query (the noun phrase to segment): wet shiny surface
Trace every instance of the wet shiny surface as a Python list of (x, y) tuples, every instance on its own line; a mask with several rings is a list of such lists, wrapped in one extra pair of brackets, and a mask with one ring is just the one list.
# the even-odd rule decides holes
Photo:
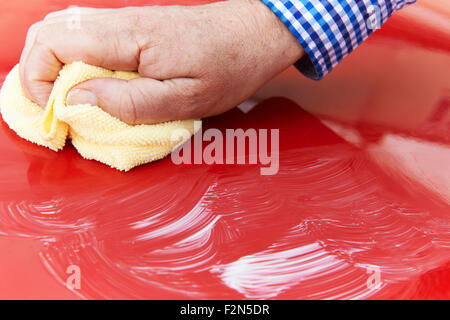
[[(425, 19), (417, 8), (405, 10), (320, 83), (310, 81), (289, 70), (264, 87), (254, 98), (256, 106), (246, 113), (237, 108), (221, 116), (205, 120), (204, 128), (247, 128), (280, 129), (280, 169), (276, 176), (261, 176), (259, 165), (175, 165), (168, 159), (123, 174), (94, 162), (83, 160), (72, 147), (56, 153), (21, 140), (1, 120), (0, 128), (0, 298), (102, 298), (217, 299), (266, 298), (293, 299), (450, 298), (450, 114), (448, 74), (450, 70), (449, 38), (442, 26), (436, 27), (437, 16), (449, 13), (443, 0), (441, 6), (424, 2), (416, 7), (428, 10)], [(24, 38), (9, 39), (5, 25), (23, 32), (42, 13), (66, 7), (67, 1), (36, 1), (36, 7), (29, 6), (22, 19), (12, 19), (11, 13), (20, 8), (20, 2), (2, 12), (0, 35), (13, 49), (0, 57), (3, 75), (18, 59)], [(81, 267), (81, 290), (71, 291), (64, 286), (70, 264)], [(376, 290), (367, 286), (368, 268), (379, 267), (382, 284)], [(412, 30), (405, 27), (412, 21), (421, 28)], [(118, 6), (139, 2), (113, 1)]]

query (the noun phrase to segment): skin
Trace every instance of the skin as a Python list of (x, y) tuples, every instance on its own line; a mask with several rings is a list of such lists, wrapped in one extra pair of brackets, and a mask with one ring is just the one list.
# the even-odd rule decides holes
[(62, 11), (51, 13), (43, 20), (30, 28), (20, 62), (20, 76), (23, 89), (28, 98), (45, 108), (55, 79), (63, 65), (75, 61), (81, 61), (113, 70), (138, 71), (142, 77), (128, 81), (113, 79), (93, 79), (80, 84), (72, 89), (67, 96), (67, 104), (72, 105), (87, 103), (97, 106), (128, 124), (148, 124), (178, 119), (202, 118), (222, 113), (236, 106), (254, 94), (262, 85), (294, 63), (304, 55), (304, 51), (296, 39), (275, 14), (259, 0), (230, 0), (206, 5), (189, 7), (177, 6), (106, 9), (80, 8), (80, 28), (75, 28), (67, 21), (73, 21), (73, 11)]

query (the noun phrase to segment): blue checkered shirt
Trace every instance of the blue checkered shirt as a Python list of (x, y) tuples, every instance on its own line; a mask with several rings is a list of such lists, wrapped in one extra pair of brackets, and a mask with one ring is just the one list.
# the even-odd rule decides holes
[(332, 70), (340, 61), (357, 47), (374, 31), (379, 28), (394, 12), (415, 1), (416, 0), (290, 0), (261, 0), (282, 20), (304, 48), (307, 55), (296, 63), (296, 67), (308, 77), (318, 80), (322, 78)]

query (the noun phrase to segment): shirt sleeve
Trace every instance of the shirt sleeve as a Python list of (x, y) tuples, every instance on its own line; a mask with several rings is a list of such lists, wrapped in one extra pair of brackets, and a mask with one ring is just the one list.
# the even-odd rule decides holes
[(407, 5), (415, 2), (415, 0), (284, 0), (261, 0), (280, 18), (302, 45), (307, 54), (294, 65), (306, 76), (319, 81), (327, 74), (345, 57), (355, 49), (373, 32), (377, 29), (396, 11)]

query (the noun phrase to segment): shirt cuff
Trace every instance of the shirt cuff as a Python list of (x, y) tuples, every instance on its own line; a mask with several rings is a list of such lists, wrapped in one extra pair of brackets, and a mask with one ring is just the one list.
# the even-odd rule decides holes
[(291, 0), (261, 0), (280, 18), (298, 40), (307, 54), (294, 65), (309, 78), (320, 80), (327, 74), (344, 58), (360, 45), (366, 38), (383, 24), (396, 11), (407, 5), (415, 2), (415, 0)]

